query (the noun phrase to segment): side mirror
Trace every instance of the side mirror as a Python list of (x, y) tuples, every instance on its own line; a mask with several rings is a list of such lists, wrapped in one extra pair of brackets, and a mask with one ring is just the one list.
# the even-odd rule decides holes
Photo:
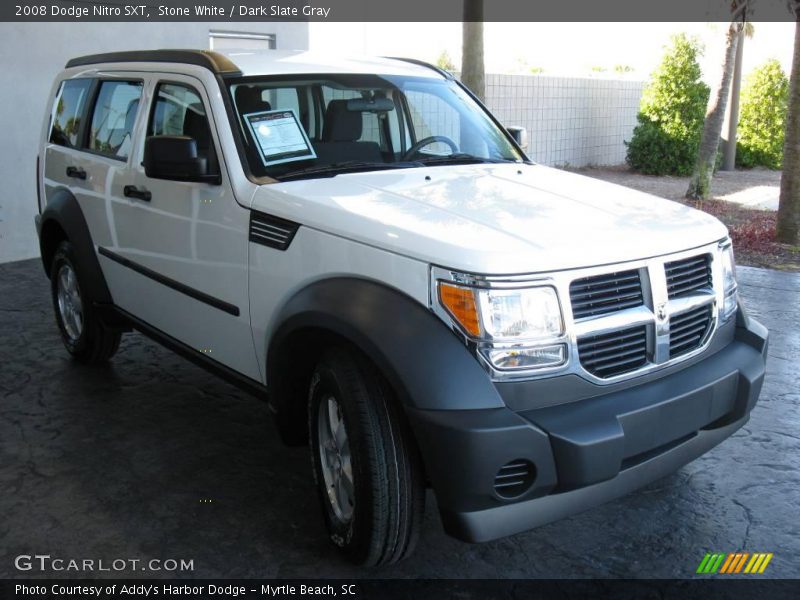
[(208, 173), (208, 162), (206, 158), (198, 156), (196, 139), (186, 136), (161, 135), (148, 137), (145, 141), (143, 164), (146, 175), (151, 178), (179, 181), (202, 182), (220, 185), (220, 175)]
[(518, 126), (509, 126), (506, 128), (509, 133), (514, 139), (519, 147), (524, 151), (527, 150), (528, 144), (528, 134), (526, 128)]

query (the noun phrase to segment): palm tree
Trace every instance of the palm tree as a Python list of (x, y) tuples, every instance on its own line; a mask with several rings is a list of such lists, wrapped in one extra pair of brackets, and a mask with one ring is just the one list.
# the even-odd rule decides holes
[(795, 15), (796, 24), (793, 60), (792, 64), (784, 146), (783, 169), (781, 181), (779, 205), (777, 220), (777, 239), (782, 242), (797, 245), (800, 241), (800, 1), (793, 0), (790, 5)]
[(716, 164), (717, 153), (728, 101), (731, 81), (733, 74), (737, 46), (740, 34), (744, 29), (744, 21), (738, 20), (744, 13), (748, 0), (732, 2), (733, 20), (726, 31), (726, 41), (724, 57), (721, 71), (721, 78), (717, 87), (710, 96), (700, 143), (692, 177), (686, 193), (686, 198), (697, 199), (709, 198), (710, 186)]
[(481, 101), (485, 101), (485, 78), (484, 55), (483, 26), (483, 0), (464, 0), (464, 12), (461, 80)]

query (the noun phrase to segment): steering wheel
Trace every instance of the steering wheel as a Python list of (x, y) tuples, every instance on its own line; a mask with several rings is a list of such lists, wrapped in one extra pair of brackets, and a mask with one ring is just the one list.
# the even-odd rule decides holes
[(450, 147), (452, 153), (458, 153), (458, 147), (455, 142), (448, 137), (439, 135), (435, 135), (424, 138), (413, 144), (403, 156), (402, 161), (410, 161), (424, 147), (434, 143), (443, 143)]

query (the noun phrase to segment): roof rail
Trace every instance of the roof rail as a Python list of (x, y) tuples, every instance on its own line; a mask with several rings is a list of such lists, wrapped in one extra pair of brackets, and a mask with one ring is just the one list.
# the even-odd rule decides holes
[(433, 70), (448, 80), (456, 79), (453, 74), (430, 63), (421, 60), (410, 58), (389, 56), (385, 58), (401, 61), (423, 67)]
[(69, 60), (64, 68), (93, 65), (103, 63), (146, 62), (178, 63), (199, 66), (223, 76), (241, 76), (241, 70), (227, 57), (219, 53), (207, 50), (163, 49), (159, 50), (123, 51), (82, 56)]

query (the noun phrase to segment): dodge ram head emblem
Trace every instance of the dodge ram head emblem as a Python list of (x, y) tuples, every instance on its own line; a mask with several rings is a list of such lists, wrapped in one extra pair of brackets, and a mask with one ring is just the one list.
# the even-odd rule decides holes
[(656, 316), (659, 321), (664, 321), (667, 317), (666, 303), (660, 303), (656, 308)]

